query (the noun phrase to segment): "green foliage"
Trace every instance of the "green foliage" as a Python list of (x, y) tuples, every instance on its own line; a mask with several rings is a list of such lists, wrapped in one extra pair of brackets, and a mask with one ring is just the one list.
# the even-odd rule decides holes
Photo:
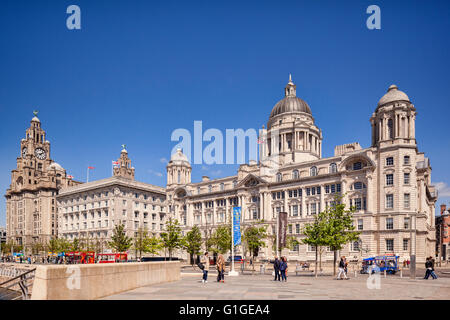
[(184, 249), (189, 253), (192, 258), (193, 256), (194, 255), (199, 255), (200, 253), (202, 241), (202, 237), (199, 229), (196, 225), (185, 235)]
[(110, 242), (108, 242), (109, 246), (118, 252), (124, 252), (128, 250), (131, 247), (132, 243), (132, 239), (126, 235), (126, 233), (124, 230), (124, 225), (122, 224), (117, 224), (114, 229), (112, 237)]
[(244, 230), (243, 240), (245, 243), (252, 256), (253, 257), (258, 255), (259, 249), (266, 246), (266, 244), (264, 240), (268, 237), (267, 230), (267, 226), (263, 226), (259, 227), (255, 226), (250, 226)]
[(353, 224), (353, 214), (356, 208), (352, 207), (346, 210), (345, 206), (342, 202), (342, 196), (337, 195), (335, 198), (334, 204), (325, 211), (327, 224), (326, 222), (325, 232), (326, 236), (325, 243), (334, 251), (341, 250), (344, 244), (349, 242), (358, 240), (360, 232), (354, 232), (355, 228)]
[(13, 242), (12, 241), (8, 241), (10, 242), (1, 243), (1, 251), (5, 254), (11, 254), (12, 250), (14, 246)]
[(74, 252), (79, 251), (80, 251), (81, 248), (79, 239), (77, 238), (75, 238), (72, 242), (70, 248), (70, 250)]
[(145, 252), (153, 255), (157, 254), (162, 247), (162, 244), (160, 239), (154, 236), (152, 237), (148, 237), (146, 240)]
[(210, 242), (207, 246), (211, 251), (219, 253), (224, 254), (231, 250), (232, 241), (231, 228), (231, 224), (227, 224), (229, 225), (221, 225), (216, 228), (212, 236), (209, 240), (210, 240)]
[(59, 249), (59, 244), (58, 239), (54, 238), (51, 238), (47, 244), (47, 247), (49, 251), (53, 253), (57, 253)]
[(173, 251), (176, 249), (184, 247), (184, 239), (181, 234), (181, 228), (177, 219), (169, 218), (166, 224), (165, 232), (160, 234), (162, 242), (162, 247), (168, 250), (169, 254), (169, 258), (171, 259)]
[(147, 248), (148, 236), (147, 230), (140, 228), (139, 228), (137, 232), (137, 234), (134, 240), (134, 247), (137, 252), (139, 252), (139, 257), (143, 256), (142, 255), (142, 252), (146, 252)]

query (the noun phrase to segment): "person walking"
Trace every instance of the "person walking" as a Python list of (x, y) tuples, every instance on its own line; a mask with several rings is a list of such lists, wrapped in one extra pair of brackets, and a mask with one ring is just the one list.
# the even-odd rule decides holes
[(287, 282), (287, 278), (286, 273), (288, 268), (287, 261), (286, 257), (281, 257), (280, 267), (279, 267), (281, 274), (281, 281), (283, 281)]
[(344, 258), (344, 265), (345, 265), (344, 269), (345, 275), (345, 279), (348, 279), (347, 275), (348, 273), (348, 263), (345, 257)]
[(225, 261), (222, 255), (220, 254), (218, 257), (216, 264), (217, 272), (218, 270), (217, 282), (221, 282), (224, 283), (224, 277)]
[(431, 268), (430, 275), (431, 275), (433, 279), (437, 279), (437, 275), (436, 275), (434, 267), (435, 265), (435, 261), (431, 256), (429, 257), (431, 264)]
[(280, 261), (276, 255), (274, 263), (274, 270), (275, 276), (274, 281), (280, 281)]
[(426, 260), (425, 264), (426, 272), (424, 278), (424, 279), (428, 279), (431, 273), (432, 268), (432, 264), (430, 260), (430, 257), (427, 257)]
[(339, 279), (340, 281), (342, 273), (344, 275), (344, 279), (348, 279), (347, 278), (345, 271), (345, 258), (343, 255), (340, 259), (339, 265), (338, 268), (339, 272), (337, 278), (338, 281)]
[(209, 257), (208, 252), (205, 252), (204, 256), (202, 257), (201, 262), (202, 263), (204, 267), (203, 272), (203, 276), (202, 283), (207, 283), (208, 272), (210, 265)]

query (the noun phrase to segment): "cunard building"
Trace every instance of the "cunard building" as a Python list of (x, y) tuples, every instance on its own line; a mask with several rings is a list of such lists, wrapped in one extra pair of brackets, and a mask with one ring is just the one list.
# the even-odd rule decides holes
[[(267, 129), (262, 130), (259, 162), (254, 161), (240, 166), (236, 175), (213, 180), (205, 176), (201, 182), (191, 182), (191, 166), (186, 156), (179, 150), (173, 154), (167, 168), (167, 197), (169, 209), (182, 224), (186, 232), (195, 225), (199, 225), (204, 237), (209, 237), (216, 226), (230, 222), (233, 206), (240, 206), (242, 210), (241, 228), (261, 222), (269, 226), (269, 232), (274, 233), (278, 212), (288, 212), (288, 236), (300, 241), (303, 237), (301, 231), (305, 223), (311, 222), (316, 214), (330, 205), (337, 193), (342, 194), (344, 203), (355, 207), (354, 224), (360, 235), (360, 241), (347, 244), (340, 253), (350, 257), (363, 257), (388, 254), (397, 254), (403, 259), (409, 259), (411, 242), (411, 226), (414, 230), (417, 261), (424, 261), (426, 256), (434, 255), (435, 241), (434, 215), (437, 192), (431, 184), (431, 168), (429, 159), (418, 148), (415, 133), (416, 109), (406, 94), (393, 85), (379, 101), (370, 119), (372, 138), (370, 147), (363, 149), (357, 142), (334, 147), (334, 157), (322, 158), (322, 132), (315, 122), (310, 106), (296, 95), (296, 86), (290, 79), (284, 91), (285, 97), (272, 108), (267, 124)], [(283, 249), (282, 254), (293, 260), (314, 260), (315, 254), (313, 247), (302, 244)], [(260, 250), (259, 257), (272, 258), (275, 252), (271, 241), (267, 241), (267, 247)], [(324, 252), (324, 259), (332, 259), (332, 252)]]
[(30, 126), (26, 131), (25, 138), (21, 139), (19, 149), (19, 155), (17, 159), (17, 167), (11, 173), (11, 183), (6, 192), (6, 218), (7, 240), (12, 241), (17, 245), (23, 246), (25, 252), (29, 252), (34, 243), (46, 244), (52, 237), (57, 236), (58, 229), (56, 196), (61, 188), (77, 185), (79, 182), (72, 180), (71, 176), (67, 175), (65, 169), (51, 159), (50, 148), (50, 143), (46, 138), (46, 132), (42, 129), (40, 121), (37, 117), (37, 111), (32, 119)]

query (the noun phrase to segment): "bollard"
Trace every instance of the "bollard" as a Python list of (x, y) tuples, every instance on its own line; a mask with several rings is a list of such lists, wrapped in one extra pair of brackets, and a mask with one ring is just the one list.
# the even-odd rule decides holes
[(384, 272), (384, 278), (386, 278), (386, 274), (387, 274), (385, 269)]

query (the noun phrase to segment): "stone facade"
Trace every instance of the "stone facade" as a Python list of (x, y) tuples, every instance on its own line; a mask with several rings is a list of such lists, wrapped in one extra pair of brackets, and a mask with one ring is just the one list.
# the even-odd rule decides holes
[[(260, 159), (240, 166), (237, 175), (213, 180), (205, 176), (201, 182), (191, 183), (191, 168), (187, 157), (179, 150), (172, 157), (168, 165), (167, 194), (169, 209), (188, 231), (194, 225), (198, 225), (206, 238), (217, 225), (230, 222), (233, 205), (242, 207), (242, 229), (258, 222), (268, 225), (271, 233), (275, 231), (277, 212), (288, 212), (288, 235), (301, 241), (303, 225), (313, 220), (314, 215), (330, 205), (336, 193), (342, 194), (344, 203), (357, 208), (354, 217), (356, 229), (361, 232), (360, 242), (348, 244), (340, 253), (353, 258), (397, 253), (401, 260), (410, 258), (410, 227), (415, 228), (417, 262), (423, 262), (426, 256), (434, 255), (435, 245), (435, 231), (434, 208), (438, 193), (431, 184), (431, 168), (429, 160), (418, 149), (415, 137), (415, 122), (416, 110), (406, 94), (393, 85), (381, 99), (370, 119), (372, 130), (372, 142), (370, 147), (362, 149), (358, 142), (337, 146), (333, 157), (322, 158), (322, 132), (315, 123), (309, 104), (297, 97), (295, 85), (290, 78), (285, 90), (285, 98), (275, 105), (268, 120), (267, 129), (262, 130), (259, 138), (260, 148)], [(299, 245), (292, 248), (285, 248), (282, 253), (292, 260), (314, 260), (314, 249), (305, 245)], [(271, 241), (267, 241), (267, 247), (261, 250), (259, 258), (271, 258), (274, 254)], [(325, 251), (323, 259), (332, 259), (332, 252)]]
[(6, 193), (6, 218), (7, 240), (23, 246), (25, 251), (29, 252), (33, 243), (45, 243), (52, 237), (57, 236), (57, 223), (56, 196), (61, 188), (80, 184), (80, 182), (74, 181), (59, 164), (53, 161), (50, 154), (50, 143), (46, 138), (46, 133), (41, 127), (41, 123), (35, 113), (30, 126), (26, 131), (26, 137), (20, 141), (19, 157), (17, 159), (17, 167), (11, 173), (11, 184)]
[(450, 211), (445, 204), (442, 204), (440, 208), (440, 216), (436, 216), (436, 256), (441, 257), (441, 259), (445, 261), (450, 260)]
[(106, 250), (106, 243), (111, 237), (115, 225), (122, 223), (128, 236), (134, 237), (139, 228), (145, 229), (152, 235), (158, 235), (163, 228), (167, 214), (164, 188), (140, 182), (134, 180), (134, 169), (131, 164), (127, 151), (123, 148), (117, 166), (113, 168), (114, 177), (90, 182), (77, 186), (62, 189), (57, 197), (59, 236), (71, 240), (76, 238), (80, 240), (92, 239), (93, 242), (98, 242)]

